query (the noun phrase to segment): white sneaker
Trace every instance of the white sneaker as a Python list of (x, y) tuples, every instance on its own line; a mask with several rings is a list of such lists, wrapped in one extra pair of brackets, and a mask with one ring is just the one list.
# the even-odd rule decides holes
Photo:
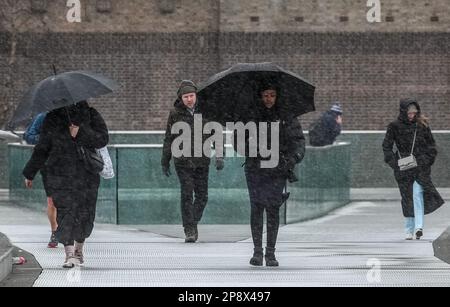
[(66, 260), (63, 266), (63, 268), (68, 269), (72, 269), (76, 267), (76, 266), (80, 266), (80, 262), (78, 258), (74, 257), (68, 257), (70, 258), (66, 258)]
[(409, 234), (407, 234), (405, 240), (406, 240), (410, 241), (413, 240), (414, 235), (411, 233)]

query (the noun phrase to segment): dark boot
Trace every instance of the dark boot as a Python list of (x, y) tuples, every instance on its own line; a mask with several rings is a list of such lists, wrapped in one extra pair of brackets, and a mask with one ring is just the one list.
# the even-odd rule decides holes
[(194, 227), (190, 225), (184, 228), (185, 236), (186, 236), (185, 241), (185, 243), (195, 243), (196, 241)]
[(253, 266), (262, 266), (263, 264), (263, 248), (254, 248), (254, 252), (253, 256), (250, 261), (250, 264)]
[(198, 241), (199, 234), (198, 230), (198, 226), (197, 224), (193, 226), (193, 230), (195, 235), (195, 241)]
[(279, 266), (279, 262), (276, 260), (275, 253), (275, 248), (272, 248), (266, 247), (266, 255), (265, 253), (266, 266), (271, 267), (277, 267)]

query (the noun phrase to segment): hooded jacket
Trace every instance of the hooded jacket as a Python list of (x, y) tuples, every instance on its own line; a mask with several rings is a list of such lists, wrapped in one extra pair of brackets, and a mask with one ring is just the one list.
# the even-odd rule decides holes
[[(434, 163), (437, 155), (437, 147), (430, 128), (416, 121), (418, 120), (409, 121), (408, 116), (408, 109), (411, 104), (415, 105), (418, 111), (418, 117), (421, 116), (421, 108), (417, 101), (411, 99), (401, 100), (400, 107), (400, 112), (398, 118), (388, 126), (387, 132), (383, 144), (384, 160), (394, 171), (395, 178), (398, 183), (402, 198), (402, 206), (404, 217), (414, 217), (413, 185), (416, 181), (424, 188), (424, 194), (425, 214), (430, 214), (442, 206), (444, 202), (431, 180), (431, 167)], [(399, 171), (398, 159), (410, 156), (412, 152), (415, 157), (418, 164), (418, 167), (405, 171)], [(415, 144), (413, 149), (414, 137), (417, 130), (417, 135)]]

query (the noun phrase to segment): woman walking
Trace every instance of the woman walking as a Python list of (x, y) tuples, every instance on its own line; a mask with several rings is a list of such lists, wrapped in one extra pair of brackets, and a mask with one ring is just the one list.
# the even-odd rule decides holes
[[(405, 99), (400, 102), (400, 114), (397, 120), (391, 123), (388, 127), (386, 136), (383, 144), (383, 148), (385, 161), (394, 171), (395, 178), (398, 184), (402, 198), (402, 206), (403, 214), (406, 219), (406, 240), (413, 240), (414, 236), (419, 241), (424, 234), (424, 216), (435, 211), (445, 203), (433, 184), (431, 178), (431, 166), (434, 164), (437, 153), (436, 144), (431, 131), (428, 121), (423, 115), (419, 104), (416, 100), (410, 99)], [(394, 153), (394, 144), (397, 150)]]
[[(262, 157), (246, 157), (245, 170), (251, 205), (251, 229), (254, 246), (254, 254), (250, 261), (252, 266), (262, 266), (265, 257), (266, 266), (278, 268), (279, 264), (275, 255), (276, 245), (280, 223), (280, 208), (289, 196), (283, 192), (288, 180), (296, 165), (302, 161), (305, 154), (305, 140), (300, 123), (297, 118), (281, 119), (279, 104), (280, 90), (275, 86), (268, 83), (262, 83), (258, 91), (257, 107), (258, 113), (255, 117), (255, 122), (264, 122), (268, 124), (269, 129), (272, 129), (272, 123), (280, 122), (279, 139), (279, 152), (280, 162), (276, 168), (261, 168)], [(267, 243), (265, 255), (263, 251), (263, 238), (264, 212), (266, 212), (267, 220)], [(267, 131), (267, 144), (272, 144), (271, 132)]]
[(69, 107), (58, 109), (50, 112), (45, 119), (39, 141), (34, 150), (32, 157), (24, 169), (23, 174), (26, 178), (25, 183), (28, 188), (32, 188), (32, 182), (39, 171), (43, 171), (46, 175), (46, 188), (57, 210), (57, 221), (58, 227), (55, 235), (59, 242), (64, 244), (66, 256), (63, 268), (71, 268), (84, 264), (83, 249), (85, 239), (91, 235), (94, 225), (97, 198), (100, 181), (99, 171), (93, 169), (86, 164), (86, 154), (107, 145), (109, 140), (107, 127), (102, 117), (94, 108), (90, 108), (87, 102), (83, 101)]

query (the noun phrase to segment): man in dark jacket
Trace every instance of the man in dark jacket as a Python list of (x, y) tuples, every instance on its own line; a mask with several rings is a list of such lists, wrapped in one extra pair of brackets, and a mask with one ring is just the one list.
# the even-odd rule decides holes
[(341, 134), (342, 126), (342, 109), (339, 103), (335, 103), (330, 110), (326, 112), (315, 122), (311, 126), (309, 130), (309, 138), (311, 146), (317, 147), (321, 147), (331, 145), (335, 142), (337, 137)]
[[(443, 205), (444, 201), (436, 189), (431, 180), (431, 166), (434, 164), (437, 154), (436, 144), (427, 120), (422, 114), (419, 103), (413, 99), (405, 99), (400, 102), (400, 113), (397, 120), (391, 123), (388, 127), (386, 135), (383, 144), (383, 149), (385, 162), (394, 170), (394, 175), (399, 187), (402, 198), (402, 206), (403, 214), (406, 219), (406, 239), (412, 241), (414, 234), (418, 240), (423, 236), (423, 228), (424, 216), (435, 211)], [(413, 155), (417, 163), (417, 167), (406, 170), (400, 170), (398, 161), (402, 158), (410, 157)], [(396, 147), (396, 152), (394, 152), (394, 144)]]
[[(166, 176), (170, 176), (170, 162), (173, 156), (175, 167), (181, 186), (181, 211), (184, 230), (186, 238), (185, 243), (195, 243), (198, 239), (198, 224), (202, 217), (208, 201), (208, 188), (210, 157), (202, 153), (201, 158), (194, 155), (195, 142), (194, 131), (194, 116), (200, 114), (197, 109), (197, 86), (192, 81), (186, 80), (181, 83), (178, 92), (178, 98), (175, 103), (174, 108), (170, 113), (168, 120), (163, 149), (162, 160), (162, 171)], [(178, 123), (184, 123), (190, 126), (191, 134), (191, 151), (188, 155), (184, 155), (180, 157), (174, 157), (172, 150), (172, 145), (174, 141), (181, 134), (172, 133), (172, 127)], [(223, 157), (216, 157), (216, 169), (221, 171), (224, 167)], [(211, 135), (202, 133), (202, 146)], [(206, 120), (203, 120), (201, 129), (206, 124)]]
[[(280, 159), (277, 168), (263, 168), (260, 163), (265, 159), (261, 157), (246, 157), (245, 171), (251, 204), (251, 228), (254, 247), (254, 254), (250, 261), (252, 266), (262, 266), (264, 255), (267, 266), (280, 266), (275, 256), (275, 248), (278, 234), (280, 217), (279, 212), (282, 205), (287, 199), (287, 195), (283, 193), (288, 178), (290, 178), (296, 165), (303, 160), (305, 153), (305, 140), (300, 122), (297, 118), (281, 118), (281, 113), (278, 107), (279, 103), (278, 98), (280, 93), (277, 87), (268, 83), (262, 83), (258, 91), (257, 113), (253, 121), (267, 123), (269, 130), (266, 134), (268, 138), (267, 144), (273, 144), (270, 138), (274, 123), (279, 121), (279, 155)], [(266, 211), (267, 221), (267, 244), (265, 256), (263, 252), (263, 239), (264, 211)], [(248, 138), (246, 142), (248, 148)]]

